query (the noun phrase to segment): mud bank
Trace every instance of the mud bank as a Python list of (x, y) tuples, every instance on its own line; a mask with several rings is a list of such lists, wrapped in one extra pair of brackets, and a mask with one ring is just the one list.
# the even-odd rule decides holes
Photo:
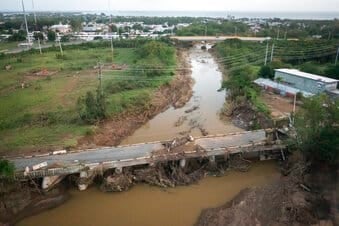
[[(190, 100), (192, 93), (193, 80), (190, 75), (192, 71), (188, 70), (179, 70), (172, 81), (168, 84), (162, 86), (155, 93), (150, 103), (142, 108), (129, 111), (123, 113), (119, 116), (105, 121), (101, 123), (98, 130), (94, 135), (81, 138), (78, 142), (78, 148), (92, 148), (98, 146), (112, 146), (120, 144), (122, 140), (130, 135), (141, 126), (158, 114), (164, 111), (170, 107), (179, 108), (185, 105)], [(190, 68), (190, 65), (188, 61), (188, 54), (186, 50), (178, 50), (178, 68)]]
[(66, 202), (69, 198), (66, 188), (65, 184), (61, 184), (56, 188), (50, 191), (44, 193), (34, 186), (38, 186), (32, 182), (27, 182), (22, 183), (16, 182), (1, 181), (0, 210), (0, 225), (14, 225), (21, 220), (25, 218), (42, 212), (56, 207)]
[[(220, 207), (216, 208), (207, 209), (202, 212), (195, 226), (236, 225), (309, 225), (338, 225), (338, 208), (336, 205), (338, 198), (335, 194), (336, 190), (337, 181), (333, 179), (333, 175), (324, 172), (320, 173), (322, 180), (319, 180), (319, 173), (311, 173), (303, 163), (299, 161), (294, 163), (289, 163), (288, 169), (283, 170), (289, 174), (284, 176), (270, 184), (262, 187), (251, 188), (242, 190), (233, 200)], [(327, 183), (320, 183), (324, 181), (325, 179)]]

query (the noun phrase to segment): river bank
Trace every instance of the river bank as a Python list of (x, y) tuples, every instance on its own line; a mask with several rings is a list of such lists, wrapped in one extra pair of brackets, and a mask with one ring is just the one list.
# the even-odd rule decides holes
[[(269, 115), (259, 111), (256, 108), (249, 100), (247, 100), (245, 96), (239, 96), (235, 99), (230, 98), (230, 95), (226, 95), (226, 100), (223, 108), (220, 113), (220, 117), (224, 120), (231, 120), (234, 125), (242, 129), (247, 130), (254, 130), (260, 128), (272, 128), (273, 122)], [(215, 59), (221, 72), (222, 72), (223, 83), (227, 81), (230, 77), (230, 72), (228, 66), (224, 65), (222, 60), (217, 59), (224, 59), (224, 56), (220, 55), (214, 47), (209, 50), (211, 54)], [(222, 84), (220, 88), (224, 88)]]
[(235, 198), (219, 207), (203, 210), (195, 226), (244, 225), (327, 225), (329, 226), (338, 224), (339, 215), (337, 191), (338, 183), (337, 177), (338, 173), (337, 169), (325, 167), (306, 166), (299, 158), (294, 158), (285, 165), (284, 176), (264, 186), (245, 189), (240, 192)]
[(78, 140), (78, 145), (77, 149), (92, 148), (99, 146), (114, 146), (120, 144), (122, 140), (130, 135), (148, 121), (171, 106), (175, 108), (179, 108), (183, 106), (188, 102), (192, 95), (193, 80), (191, 76), (191, 73), (187, 50), (183, 49), (179, 49), (177, 52), (177, 58), (178, 68), (180, 68), (173, 79), (169, 84), (164, 85), (157, 90), (149, 104), (132, 111), (125, 112), (114, 118), (108, 119), (100, 123), (99, 128), (94, 134), (82, 138)]

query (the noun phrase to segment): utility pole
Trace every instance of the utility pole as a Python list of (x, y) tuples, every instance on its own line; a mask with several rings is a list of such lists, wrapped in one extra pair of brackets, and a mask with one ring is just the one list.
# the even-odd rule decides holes
[(112, 18), (111, 7), (110, 0), (108, 0), (108, 6), (110, 17), (110, 25), (112, 22)]
[[(35, 29), (36, 30), (38, 30), (37, 19), (36, 13), (35, 11), (34, 0), (32, 0), (32, 8), (34, 15)], [(41, 45), (40, 38), (38, 35), (38, 45), (40, 54), (42, 54), (42, 50)]]
[(335, 61), (335, 67), (337, 65), (339, 54), (339, 47), (338, 47), (336, 56)]
[(98, 74), (99, 84), (100, 94), (103, 95), (102, 84), (102, 66), (101, 62), (98, 62), (98, 70), (99, 68)]
[(34, 5), (34, 0), (32, 0), (32, 8), (34, 16), (35, 25), (37, 28), (37, 18)]
[[(293, 116), (295, 114), (296, 106), (296, 98), (297, 100), (296, 96), (297, 98), (297, 93), (295, 93), (294, 98), (293, 111)], [(293, 119), (293, 121), (294, 121), (294, 120)]]
[(272, 62), (273, 61), (274, 49), (275, 46), (274, 43), (272, 44), (271, 57), (270, 62)]
[(25, 1), (21, 0), (23, 10), (24, 18), (26, 29), (27, 37), (28, 45), (28, 50), (31, 42), (30, 41), (28, 27), (26, 15), (25, 9), (24, 2)]
[(233, 36), (237, 36), (237, 27), (235, 25), (235, 35)]
[(111, 45), (112, 59), (112, 64), (113, 66), (114, 58), (114, 52), (113, 39), (113, 35), (111, 38)]
[(280, 27), (278, 27), (277, 37), (277, 41), (279, 39), (280, 31)]
[(58, 35), (59, 46), (60, 50), (61, 56), (63, 56), (63, 51), (61, 43), (61, 37)]
[(205, 26), (205, 36), (207, 36), (207, 23)]
[(38, 41), (39, 51), (41, 55), (42, 53), (42, 51), (40, 39), (38, 36)]
[(265, 56), (265, 61), (264, 65), (266, 66), (267, 65), (268, 53), (269, 44), (267, 39), (266, 53)]

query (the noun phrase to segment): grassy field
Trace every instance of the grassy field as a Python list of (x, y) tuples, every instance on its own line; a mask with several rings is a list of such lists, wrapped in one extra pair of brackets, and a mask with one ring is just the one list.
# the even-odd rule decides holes
[[(95, 92), (99, 85), (99, 81), (96, 66), (98, 61), (109, 65), (111, 61), (111, 49), (107, 48), (75, 48), (65, 49), (63, 58), (56, 55), (60, 53), (53, 49), (45, 50), (43, 54), (27, 52), (15, 55), (7, 55), (0, 59), (0, 141), (0, 152), (5, 153), (23, 150), (66, 148), (75, 146), (79, 137), (91, 133), (95, 129), (93, 125), (89, 125), (80, 121), (76, 107), (77, 99), (88, 91)], [(116, 71), (107, 71), (111, 66), (105, 66), (103, 72), (102, 86), (106, 97), (107, 111), (110, 116), (121, 113), (122, 111), (147, 104), (155, 90), (161, 85), (171, 80), (171, 76), (162, 76), (155, 78), (135, 75), (133, 71), (129, 70), (139, 59), (134, 48), (121, 48), (114, 51), (114, 64), (123, 65), (126, 70)], [(6, 65), (11, 65), (10, 71), (5, 69)]]

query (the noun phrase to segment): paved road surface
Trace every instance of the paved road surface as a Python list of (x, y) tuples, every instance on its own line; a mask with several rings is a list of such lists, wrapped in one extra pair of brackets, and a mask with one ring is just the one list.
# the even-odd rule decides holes
[[(95, 163), (100, 163), (110, 161), (114, 161), (132, 159), (143, 157), (150, 157), (153, 151), (160, 150), (164, 148), (160, 141), (159, 143), (139, 144), (128, 146), (122, 146), (98, 149), (60, 155), (51, 155), (39, 157), (11, 159), (14, 163), (17, 170), (23, 170), (27, 166), (32, 166), (46, 161), (50, 166), (51, 164), (70, 165), (77, 162), (86, 164)], [(238, 134), (209, 137), (204, 137), (195, 139), (195, 144), (199, 145), (207, 151), (213, 149), (244, 145), (265, 140), (265, 130), (258, 130), (260, 131), (247, 132)]]
[(259, 42), (272, 39), (269, 37), (249, 37), (231, 36), (192, 36), (172, 36), (171, 39), (176, 39), (182, 41), (221, 41), (229, 39), (233, 39), (236, 38), (245, 41), (259, 41)]

